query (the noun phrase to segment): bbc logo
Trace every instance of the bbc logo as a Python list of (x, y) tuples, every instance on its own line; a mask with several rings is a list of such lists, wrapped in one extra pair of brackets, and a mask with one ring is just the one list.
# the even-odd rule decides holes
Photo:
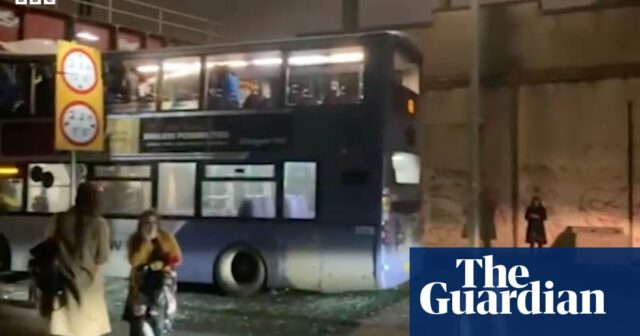
[(56, 4), (56, 0), (15, 0), (15, 4), (18, 5), (54, 5)]

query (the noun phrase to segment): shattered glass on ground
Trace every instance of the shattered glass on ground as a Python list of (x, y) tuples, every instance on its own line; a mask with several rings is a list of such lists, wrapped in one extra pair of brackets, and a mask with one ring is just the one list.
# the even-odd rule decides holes
[[(302, 335), (317, 336), (405, 336), (409, 335), (408, 300), (408, 288), (403, 288), (396, 290), (335, 294), (306, 293), (293, 291), (272, 291), (250, 298), (235, 298), (216, 295), (208, 288), (183, 288), (179, 297), (179, 309), (176, 321), (174, 336), (210, 335), (225, 336), (296, 336)], [(114, 336), (127, 335), (127, 328), (121, 317), (127, 292), (127, 282), (123, 280), (110, 280), (107, 284), (107, 300), (114, 327)], [(27, 297), (27, 283), (14, 284), (0, 284), (0, 294), (3, 299), (23, 303)]]
[[(176, 319), (176, 329), (197, 332), (217, 333), (232, 336), (243, 336), (258, 335), (262, 336), (309, 335), (349, 335), (368, 324), (370, 329), (386, 329), (385, 335), (408, 335), (408, 307), (405, 312), (404, 306), (408, 306), (408, 289), (402, 288), (397, 290), (335, 294), (304, 293), (291, 291), (273, 291), (249, 298), (236, 298), (220, 296), (200, 291), (196, 293), (191, 290), (179, 293), (179, 309)], [(108, 294), (110, 309), (114, 319), (120, 319), (126, 294), (126, 281), (109, 283)], [(393, 307), (394, 311), (388, 312), (392, 317), (391, 323), (386, 322), (387, 318), (375, 318), (388, 307)]]

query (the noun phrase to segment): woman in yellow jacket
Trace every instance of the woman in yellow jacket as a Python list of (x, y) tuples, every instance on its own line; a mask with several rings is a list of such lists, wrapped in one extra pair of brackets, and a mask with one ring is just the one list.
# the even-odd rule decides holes
[(175, 280), (174, 272), (176, 268), (182, 261), (182, 255), (178, 243), (173, 235), (159, 228), (157, 214), (152, 209), (140, 214), (137, 230), (128, 241), (128, 254), (130, 263), (132, 267), (130, 277), (129, 295), (125, 312), (125, 317), (129, 320), (131, 336), (144, 335), (143, 330), (145, 323), (149, 325), (153, 331), (155, 336), (162, 336), (165, 331), (166, 309), (168, 302), (167, 298), (162, 296), (166, 294), (167, 279)]

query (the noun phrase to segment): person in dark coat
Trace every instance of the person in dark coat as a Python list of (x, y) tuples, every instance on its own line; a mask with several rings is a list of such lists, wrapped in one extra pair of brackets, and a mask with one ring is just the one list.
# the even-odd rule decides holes
[(532, 198), (532, 200), (525, 213), (525, 218), (528, 222), (526, 234), (526, 241), (532, 249), (537, 244), (540, 248), (547, 243), (546, 233), (544, 223), (547, 218), (547, 213), (545, 207), (543, 206), (540, 198), (536, 196)]

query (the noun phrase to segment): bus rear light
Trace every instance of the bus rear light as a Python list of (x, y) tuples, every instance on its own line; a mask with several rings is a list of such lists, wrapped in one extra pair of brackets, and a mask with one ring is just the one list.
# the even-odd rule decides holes
[(415, 115), (416, 111), (415, 105), (416, 105), (414, 100), (412, 99), (408, 99), (407, 102), (407, 111), (409, 115)]

